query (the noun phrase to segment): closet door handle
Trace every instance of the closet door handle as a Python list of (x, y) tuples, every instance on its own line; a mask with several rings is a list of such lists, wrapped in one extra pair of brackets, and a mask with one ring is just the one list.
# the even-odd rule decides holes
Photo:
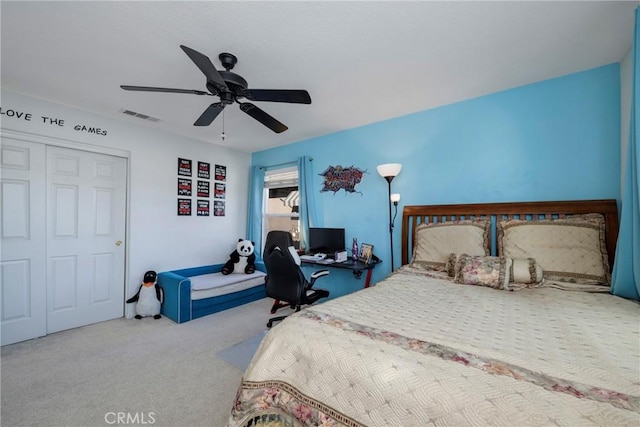
[(120, 240), (119, 240), (115, 242), (116, 246), (121, 246), (123, 242)]

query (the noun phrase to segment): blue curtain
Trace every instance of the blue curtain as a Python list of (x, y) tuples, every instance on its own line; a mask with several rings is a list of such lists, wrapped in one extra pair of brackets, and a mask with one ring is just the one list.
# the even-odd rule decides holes
[(640, 199), (638, 165), (640, 160), (638, 148), (638, 137), (637, 133), (640, 125), (637, 109), (640, 98), (640, 70), (638, 62), (640, 58), (640, 8), (635, 9), (635, 24), (632, 54), (632, 82), (631, 115), (623, 191), (619, 234), (612, 278), (612, 293), (625, 298), (640, 299), (640, 210), (639, 203)]
[(300, 233), (300, 243), (301, 247), (308, 248), (309, 227), (316, 227), (321, 226), (318, 221), (317, 212), (315, 201), (315, 194), (313, 190), (313, 168), (312, 159), (307, 156), (299, 157), (298, 164), (299, 193), (300, 197), (299, 203)]
[(247, 217), (247, 234), (246, 238), (255, 244), (254, 252), (257, 258), (261, 260), (262, 244), (262, 210), (264, 187), (265, 169), (259, 166), (253, 166), (251, 172), (249, 187), (248, 212)]

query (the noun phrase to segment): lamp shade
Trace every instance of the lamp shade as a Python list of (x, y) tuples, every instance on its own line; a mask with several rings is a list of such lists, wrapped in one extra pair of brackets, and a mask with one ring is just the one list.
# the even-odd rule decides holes
[(400, 201), (400, 194), (398, 193), (394, 193), (390, 195), (390, 201), (396, 203)]
[(378, 173), (383, 177), (393, 177), (397, 176), (400, 172), (402, 167), (402, 165), (398, 163), (390, 163), (386, 164), (378, 165), (377, 168)]

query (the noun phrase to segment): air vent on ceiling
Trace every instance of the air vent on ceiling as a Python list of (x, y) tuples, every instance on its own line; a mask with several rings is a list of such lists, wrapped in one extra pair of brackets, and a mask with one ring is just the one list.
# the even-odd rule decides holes
[(124, 109), (125, 110), (121, 110), (122, 113), (131, 116), (150, 121), (155, 123), (160, 121), (160, 119), (152, 117), (147, 115)]

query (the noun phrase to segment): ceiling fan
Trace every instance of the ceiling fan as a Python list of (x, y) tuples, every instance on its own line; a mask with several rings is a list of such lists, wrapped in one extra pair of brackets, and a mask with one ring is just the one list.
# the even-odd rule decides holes
[(247, 81), (239, 75), (231, 72), (237, 62), (237, 58), (233, 54), (227, 53), (220, 53), (219, 58), (225, 71), (217, 70), (208, 57), (203, 54), (183, 45), (179, 45), (182, 49), (202, 72), (206, 78), (206, 87), (208, 91), (154, 87), (120, 85), (122, 89), (132, 91), (164, 92), (216, 96), (221, 100), (211, 104), (195, 122), (194, 126), (209, 126), (225, 107), (235, 102), (239, 104), (241, 110), (275, 132), (280, 133), (286, 131), (288, 127), (250, 102), (241, 102), (240, 99), (245, 99), (253, 101), (261, 101), (306, 104), (311, 104), (310, 94), (305, 90), (267, 89), (249, 89)]

